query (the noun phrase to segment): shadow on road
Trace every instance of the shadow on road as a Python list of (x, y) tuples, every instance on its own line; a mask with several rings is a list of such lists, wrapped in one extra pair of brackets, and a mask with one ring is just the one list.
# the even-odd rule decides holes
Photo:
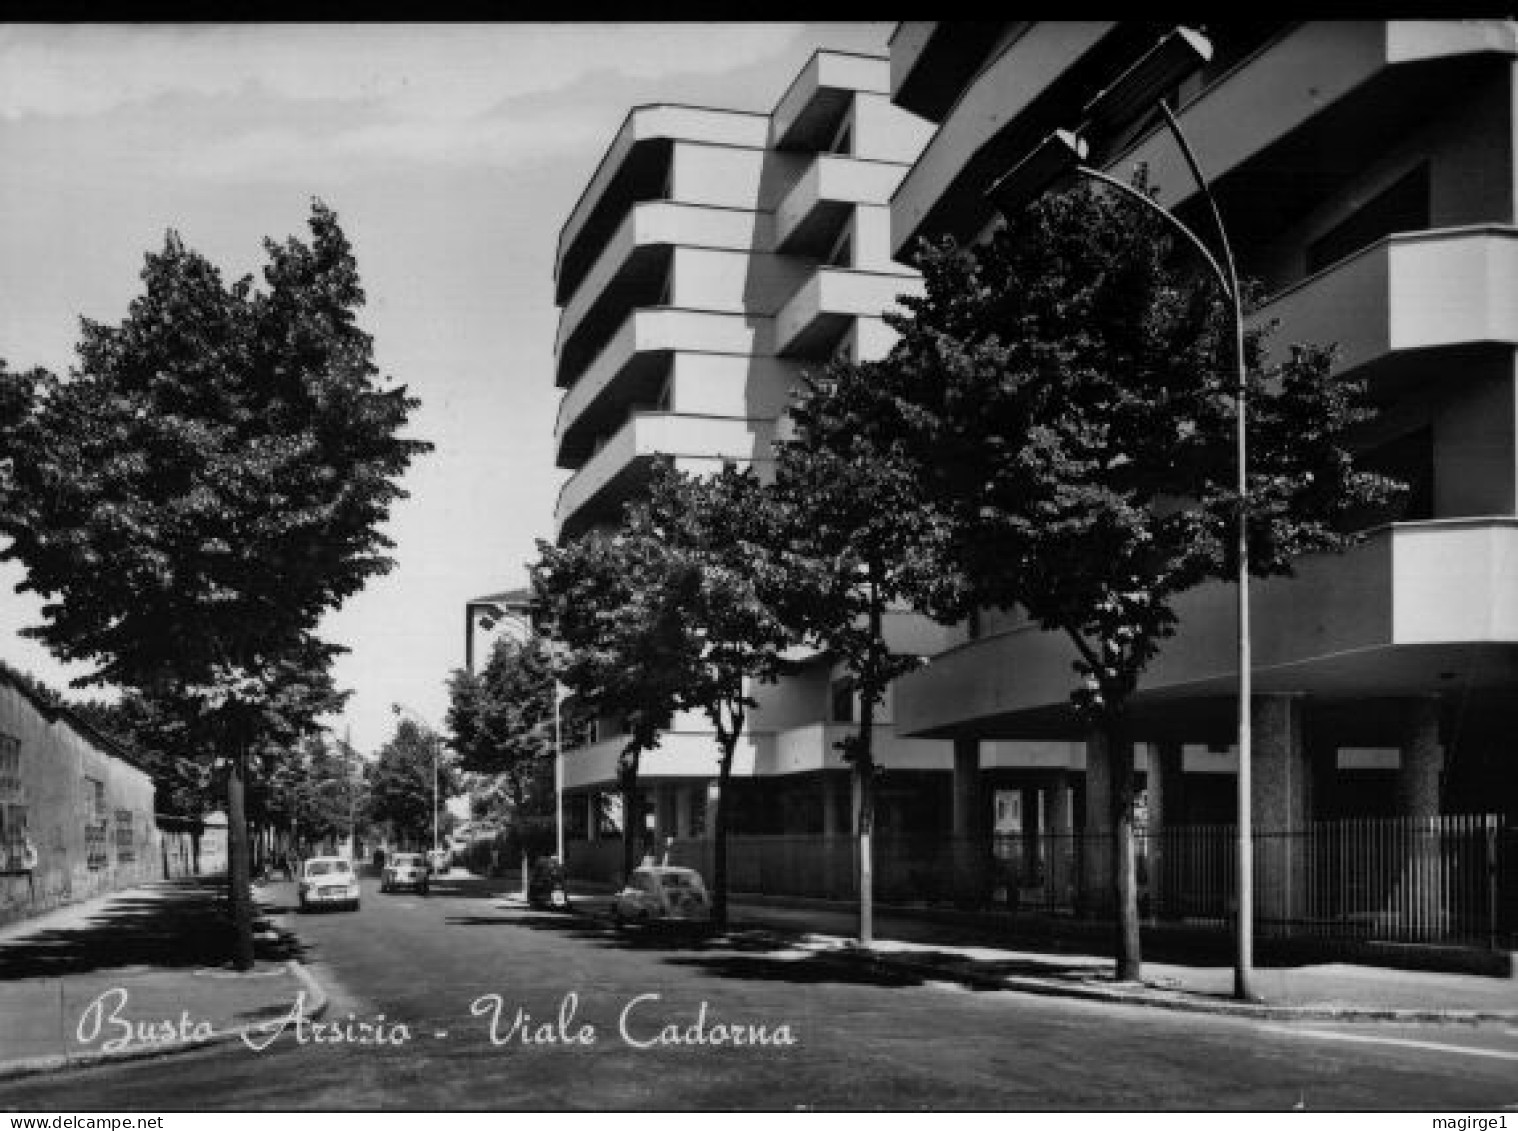
[[(33, 932), (0, 944), (0, 981), (59, 976), (132, 966), (173, 968), (229, 966), (234, 946), (234, 930), (222, 883), (195, 879), (156, 883), (157, 894), (151, 897), (120, 897), (109, 900), (95, 915), (78, 926)], [(257, 921), (275, 909), (255, 910), (255, 958), (262, 961), (279, 961), (301, 957), (303, 950), (293, 935)]]

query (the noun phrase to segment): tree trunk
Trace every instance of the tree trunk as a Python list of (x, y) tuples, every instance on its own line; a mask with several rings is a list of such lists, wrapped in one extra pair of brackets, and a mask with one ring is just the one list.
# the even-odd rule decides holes
[(1116, 940), (1116, 979), (1120, 981), (1139, 981), (1142, 974), (1134, 829), (1134, 748), (1123, 718), (1113, 714), (1104, 723), (1112, 769), (1112, 813)]
[(736, 733), (731, 738), (719, 735), (720, 751), (718, 790), (714, 817), (713, 842), (713, 925), (717, 931), (726, 931), (728, 919), (728, 808), (731, 767), (738, 737)]
[(227, 783), (228, 855), (229, 893), (233, 916), (234, 934), (233, 967), (239, 971), (251, 969), (254, 965), (253, 916), (250, 881), (248, 829), (245, 814), (244, 753), (240, 747), (233, 756)]
[(873, 855), (874, 767), (872, 748), (874, 704), (872, 695), (862, 693), (859, 729), (853, 767), (858, 785), (859, 806), (858, 823), (858, 942), (861, 947), (870, 947), (873, 943)]
[(638, 783), (637, 755), (633, 754), (630, 762), (625, 759), (618, 769), (619, 786), (623, 801), (623, 868), (622, 883), (626, 884), (637, 865), (637, 850), (642, 831), (642, 816)]

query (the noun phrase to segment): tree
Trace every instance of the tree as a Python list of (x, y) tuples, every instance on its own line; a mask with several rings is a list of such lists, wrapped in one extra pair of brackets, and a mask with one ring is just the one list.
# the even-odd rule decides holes
[(450, 703), (446, 723), (452, 733), (451, 745), (460, 755), (460, 769), (498, 779), (519, 818), (545, 815), (531, 806), (544, 800), (534, 786), (541, 781), (545, 768), (551, 771), (555, 749), (553, 740), (555, 681), (549, 656), (537, 636), (524, 643), (505, 637), (498, 639), (481, 674), (457, 670), (449, 681)]
[(557, 677), (576, 697), (579, 710), (622, 720), (625, 738), (618, 760), (618, 783), (623, 802), (623, 875), (630, 875), (636, 863), (637, 835), (642, 819), (637, 783), (641, 753), (658, 747), (661, 732), (669, 727), (679, 704), (691, 643), (683, 627), (679, 608), (665, 599), (671, 559), (665, 546), (624, 529), (612, 534), (594, 530), (559, 547), (539, 540), (539, 558), (530, 573), (543, 631), (559, 646), (554, 660)]
[(905, 608), (908, 598), (936, 568), (943, 527), (923, 497), (915, 467), (893, 450), (890, 437), (871, 433), (878, 420), (871, 411), (876, 365), (837, 361), (820, 376), (804, 378), (803, 393), (792, 405), (793, 437), (778, 446), (774, 495), (783, 531), (778, 546), (788, 563), (788, 583), (777, 588), (774, 598), (781, 616), (797, 633), (846, 664), (861, 706), (858, 729), (841, 744), (857, 790), (859, 942), (867, 947), (872, 941), (872, 837), (876, 764), (873, 739), (875, 713), (891, 681), (920, 665), (920, 657), (893, 652), (886, 633), (887, 616)]
[(368, 796), (367, 816), (376, 823), (389, 822), (399, 838), (415, 843), (431, 843), (434, 819), (440, 819), (443, 803), (457, 792), (453, 766), (442, 757), (442, 739), (408, 719), (402, 719), (393, 737), (381, 749), (377, 760), (366, 769)]
[(750, 711), (756, 706), (752, 685), (777, 680), (793, 635), (778, 612), (781, 595), (795, 588), (787, 557), (767, 552), (781, 542), (780, 518), (773, 498), (754, 471), (728, 463), (714, 476), (690, 477), (663, 461), (654, 466), (647, 504), (632, 509), (626, 526), (632, 538), (663, 548), (666, 556), (662, 587), (652, 595), (665, 609), (665, 618), (680, 629), (685, 639), (672, 653), (678, 660), (678, 708), (703, 712), (714, 727), (718, 748), (718, 794), (714, 818), (713, 919), (719, 930), (727, 924), (727, 832), (730, 816), (732, 763)]
[[(918, 600), (948, 619), (978, 607), (1023, 608), (1033, 622), (1070, 640), (1078, 683), (1071, 695), (1075, 716), (1101, 733), (1112, 763), (1119, 978), (1138, 978), (1140, 970), (1132, 836), (1133, 750), (1126, 711), (1145, 667), (1175, 630), (1174, 597), (1210, 579), (1229, 580), (1237, 573), (1231, 533), (1240, 503), (1235, 487), (1233, 321), (1225, 297), (1196, 269), (1161, 217), (1103, 191), (1082, 188), (1034, 202), (984, 245), (964, 250), (947, 241), (920, 254), (925, 294), (902, 300), (912, 314), (889, 319), (901, 336), (886, 361), (870, 372), (868, 434), (882, 462), (906, 460), (944, 523), (945, 570), (921, 585)], [(1356, 507), (1383, 500), (1395, 485), (1357, 470), (1345, 445), (1346, 430), (1367, 417), (1357, 388), (1332, 374), (1330, 350), (1299, 345), (1268, 369), (1260, 332), (1249, 334), (1249, 569), (1256, 576), (1289, 574), (1294, 556), (1346, 547), (1343, 519)]]
[(364, 299), (354, 258), (334, 213), (318, 202), (310, 215), (311, 241), (266, 242), (265, 290), (256, 290), (248, 277), (226, 287), (215, 267), (170, 232), (161, 252), (147, 256), (142, 292), (119, 327), (84, 320), (76, 367), (67, 380), (41, 373), (24, 419), (6, 430), (15, 452), (0, 530), (14, 540), (2, 556), (25, 564), (25, 588), (44, 595), (43, 623), (29, 631), (63, 659), (96, 665), (83, 683), (114, 684), (174, 703), (198, 759), (226, 758), (230, 873), (239, 969), (252, 964), (252, 923), (243, 799), (247, 761), (268, 739), (266, 704), (288, 680), (288, 663), (304, 664), (323, 648), (315, 635), (321, 617), (394, 565), (380, 527), (402, 492), (395, 480), (428, 444), (399, 436), (417, 402), (401, 387), (381, 388), (370, 337), (355, 324)]

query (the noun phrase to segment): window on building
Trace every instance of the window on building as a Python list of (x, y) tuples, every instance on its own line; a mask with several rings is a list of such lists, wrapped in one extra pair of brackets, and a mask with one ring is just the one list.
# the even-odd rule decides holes
[(104, 869), (108, 864), (108, 815), (106, 807), (104, 783), (96, 778), (84, 777), (85, 837), (87, 865), (90, 870)]
[(1392, 233), (1427, 229), (1430, 223), (1429, 163), (1423, 162), (1374, 197), (1329, 231), (1308, 246), (1306, 268), (1311, 275)]
[(851, 723), (855, 721), (855, 704), (854, 685), (852, 679), (840, 678), (832, 681), (830, 685), (830, 719), (836, 723)]
[(11, 735), (0, 733), (0, 872), (17, 871), (25, 868), (25, 847), (28, 814), (21, 779), (21, 751), (19, 739)]
[(118, 863), (131, 863), (135, 858), (135, 842), (132, 812), (128, 809), (116, 809), (115, 814), (115, 838), (116, 856)]

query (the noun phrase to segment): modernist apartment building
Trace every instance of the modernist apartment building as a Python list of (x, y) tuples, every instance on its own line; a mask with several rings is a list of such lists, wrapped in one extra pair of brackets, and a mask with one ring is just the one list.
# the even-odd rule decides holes
[[(770, 114), (677, 105), (647, 105), (631, 110), (560, 231), (556, 262), (556, 382), (563, 391), (556, 427), (558, 464), (572, 471), (556, 502), (559, 539), (618, 522), (622, 506), (645, 489), (650, 462), (662, 454), (692, 473), (717, 470), (725, 459), (765, 468), (779, 421), (802, 373), (841, 353), (855, 359), (881, 357), (894, 337), (881, 316), (921, 283), (891, 255), (889, 199), (928, 137), (928, 125), (890, 102), (887, 59), (820, 50), (792, 81)], [(833, 745), (846, 729), (850, 698), (825, 660), (813, 660), (779, 683), (755, 689), (759, 704), (735, 760), (734, 831), (841, 833), (848, 827), (848, 774)], [(684, 717), (642, 761), (650, 829), (658, 838), (700, 836), (717, 767), (716, 746), (704, 717)], [(584, 743), (572, 727), (563, 770), (572, 866), (578, 843), (598, 837), (597, 797), (616, 791), (616, 761), (623, 744), (617, 719), (600, 719)], [(898, 792), (883, 803), (886, 823), (937, 822), (947, 801), (949, 743), (898, 739), (887, 726), (883, 758), (898, 771)], [(942, 645), (942, 629), (906, 617), (902, 645), (927, 654)], [(930, 773), (936, 788), (915, 788), (918, 772)]]
[[(1483, 812), (1518, 817), (1518, 208), (1518, 23), (1475, 21), (1221, 23), (1204, 29), (1214, 46), (1212, 61), (1175, 89), (1169, 103), (1216, 192), (1242, 274), (1261, 281), (1268, 299), (1251, 320), (1278, 323), (1273, 349), (1295, 342), (1339, 343), (1339, 369), (1365, 383), (1382, 413), (1357, 439), (1364, 460), (1411, 483), (1399, 511), (1365, 517), (1366, 540), (1347, 554), (1304, 561), (1295, 578), (1254, 583), (1253, 823), (1264, 836), (1291, 832), (1323, 819)], [(902, 23), (890, 42), (892, 101), (935, 124), (938, 128), (891, 198), (891, 251), (905, 265), (920, 237), (983, 237), (997, 220), (986, 189), (1054, 129), (1079, 126), (1084, 104), (1143, 54), (1165, 29), (1150, 22)], [(896, 687), (897, 733), (954, 741), (960, 828), (987, 820), (989, 790), (1017, 790), (1025, 822), (1055, 829), (1097, 820), (1108, 788), (1101, 758), (1087, 758), (1069, 706), (1073, 654), (1067, 642), (1023, 621), (1016, 612), (986, 614), (956, 631), (949, 647)], [(1235, 819), (1235, 589), (1213, 584), (1180, 602), (1181, 630), (1150, 667), (1134, 709), (1151, 824)], [(1125, 179), (1142, 163), (1164, 202), (1210, 239), (1209, 223), (1176, 142), (1152, 117), (1094, 154), (1110, 174)], [(992, 740), (1045, 742), (1041, 756), (997, 768), (984, 752)]]

